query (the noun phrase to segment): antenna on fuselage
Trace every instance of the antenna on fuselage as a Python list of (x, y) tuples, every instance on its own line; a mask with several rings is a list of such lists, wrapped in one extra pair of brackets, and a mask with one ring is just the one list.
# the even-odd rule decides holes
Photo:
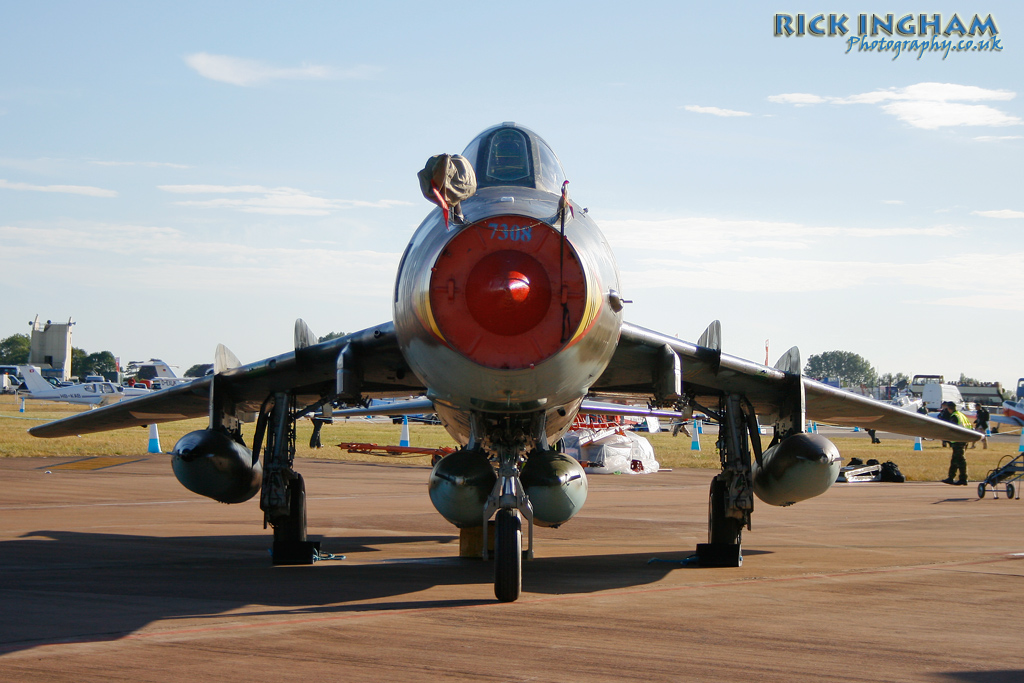
[(564, 281), (565, 233), (566, 217), (567, 213), (574, 215), (574, 211), (568, 197), (568, 188), (569, 181), (565, 180), (562, 185), (559, 207), (560, 221), (560, 258), (559, 269), (560, 297), (562, 308), (562, 328), (561, 343), (568, 342), (569, 330), (569, 324), (568, 293)]

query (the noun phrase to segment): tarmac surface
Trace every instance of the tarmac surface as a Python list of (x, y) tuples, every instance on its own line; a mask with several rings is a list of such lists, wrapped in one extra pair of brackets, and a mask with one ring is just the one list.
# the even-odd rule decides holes
[(524, 564), (522, 599), (499, 605), (493, 598), (491, 562), (458, 558), (458, 531), (435, 513), (426, 494), (427, 468), (299, 460), (307, 486), (310, 536), (346, 558), (303, 567), (271, 567), (258, 501), (228, 507), (193, 495), (176, 483), (166, 455), (90, 459), (29, 458), (0, 460), (0, 681), (538, 680), (549, 681), (686, 680), (715, 681), (930, 681), (991, 683), (1023, 680), (1021, 593), (1024, 588), (1024, 502), (937, 483), (838, 484), (821, 497), (782, 510), (757, 502), (741, 568), (707, 569), (651, 560), (683, 560), (706, 535), (707, 495), (712, 470), (680, 470), (647, 475), (591, 476), (588, 504), (576, 519), (559, 529), (536, 529), (536, 559)]

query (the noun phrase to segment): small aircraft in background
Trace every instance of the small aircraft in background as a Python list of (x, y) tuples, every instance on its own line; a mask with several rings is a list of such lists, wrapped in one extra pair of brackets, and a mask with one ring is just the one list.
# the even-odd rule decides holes
[(1016, 401), (1004, 401), (1002, 405), (1002, 413), (998, 415), (993, 414), (989, 417), (990, 422), (994, 422), (1024, 428), (1024, 399)]
[(195, 378), (187, 377), (177, 377), (168, 364), (160, 359), (151, 359), (147, 361), (130, 361), (125, 368), (126, 379), (134, 380), (134, 384), (158, 390), (190, 382)]
[(34, 365), (18, 366), (24, 382), (24, 393), (19, 392), (27, 399), (46, 400), (94, 406), (103, 406), (118, 402), (124, 399), (142, 396), (151, 393), (146, 387), (123, 387), (110, 381), (92, 382), (62, 386), (55, 386), (45, 379)]

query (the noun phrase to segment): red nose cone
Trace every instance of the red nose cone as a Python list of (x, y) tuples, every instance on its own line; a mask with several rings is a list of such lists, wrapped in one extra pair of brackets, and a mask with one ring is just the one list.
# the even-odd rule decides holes
[(484, 329), (501, 336), (512, 336), (529, 332), (543, 320), (548, 310), (551, 299), (550, 282), (543, 266), (532, 256), (521, 251), (501, 250), (490, 254), (479, 261), (468, 276), (466, 297), (468, 309), (474, 320)]
[(440, 341), (466, 358), (484, 367), (503, 370), (518, 370), (536, 367), (573, 341), (573, 333), (584, 328), (597, 312), (596, 306), (589, 317), (587, 279), (576, 251), (557, 229), (540, 221), (513, 215), (497, 215), (466, 226), (454, 233), (437, 257), (430, 272), (428, 305), (417, 311), (423, 324)]

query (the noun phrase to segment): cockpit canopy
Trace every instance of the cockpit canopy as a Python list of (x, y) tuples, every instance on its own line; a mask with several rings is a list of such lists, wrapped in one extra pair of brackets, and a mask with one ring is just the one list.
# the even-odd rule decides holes
[(509, 122), (487, 129), (475, 138), (466, 148), (463, 154), (473, 164), (479, 188), (506, 186), (529, 187), (553, 193), (560, 193), (565, 174), (555, 154), (543, 139), (527, 128)]

